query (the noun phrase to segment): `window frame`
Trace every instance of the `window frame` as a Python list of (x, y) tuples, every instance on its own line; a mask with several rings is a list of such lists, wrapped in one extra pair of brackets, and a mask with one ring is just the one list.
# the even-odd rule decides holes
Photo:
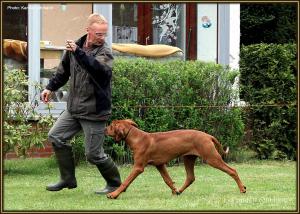
[[(40, 57), (41, 57), (40, 53), (41, 27), (41, 4), (35, 3), (37, 4), (28, 4), (28, 7), (31, 8), (28, 12), (28, 73), (28, 77), (30, 82), (36, 83), (40, 83), (40, 78), (41, 66)], [(40, 99), (40, 95), (41, 91), (31, 84), (28, 89), (28, 101), (30, 102), (34, 100), (38, 100), (38, 104), (37, 113), (42, 115), (46, 115), (50, 113), (55, 117), (57, 117), (65, 110), (67, 106), (67, 102), (51, 102), (52, 107), (49, 111), (48, 104), (43, 103)], [(112, 4), (92, 4), (93, 12), (100, 13), (104, 15), (107, 19), (110, 25), (112, 24)], [(110, 35), (106, 41), (111, 48), (112, 38)], [(113, 34), (111, 28), (108, 33), (109, 35)]]

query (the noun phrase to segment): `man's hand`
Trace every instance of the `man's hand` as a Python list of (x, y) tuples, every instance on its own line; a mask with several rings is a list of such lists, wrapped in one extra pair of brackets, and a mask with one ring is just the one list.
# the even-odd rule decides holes
[(53, 92), (47, 89), (44, 89), (42, 93), (41, 94), (41, 98), (44, 103), (48, 103), (50, 99), (50, 97), (52, 93)]
[(75, 52), (75, 51), (77, 47), (77, 46), (73, 40), (66, 40), (66, 49), (69, 51)]

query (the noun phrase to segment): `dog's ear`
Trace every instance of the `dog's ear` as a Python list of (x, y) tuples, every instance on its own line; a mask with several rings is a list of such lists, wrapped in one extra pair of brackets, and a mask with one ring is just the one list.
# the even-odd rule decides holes
[(134, 121), (130, 119), (126, 119), (125, 121), (132, 125), (136, 127), (138, 127), (138, 126)]
[(116, 124), (114, 128), (115, 130), (115, 134), (114, 139), (116, 142), (120, 142), (125, 136), (125, 127), (121, 126), (123, 125), (117, 124)]

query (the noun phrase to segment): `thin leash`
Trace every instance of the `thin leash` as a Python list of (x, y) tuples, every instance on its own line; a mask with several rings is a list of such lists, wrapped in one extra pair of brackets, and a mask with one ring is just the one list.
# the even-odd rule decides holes
[(256, 104), (240, 106), (236, 105), (139, 105), (125, 106), (127, 107), (121, 106), (113, 106), (113, 108), (126, 108), (130, 107), (131, 108), (145, 108), (143, 109), (150, 108), (192, 108), (243, 108), (248, 109), (246, 108), (271, 107), (292, 107), (297, 106), (297, 103), (288, 103), (284, 104)]

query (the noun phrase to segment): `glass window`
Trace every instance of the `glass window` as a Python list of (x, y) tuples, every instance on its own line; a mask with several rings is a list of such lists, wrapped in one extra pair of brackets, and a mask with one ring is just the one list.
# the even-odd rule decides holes
[[(88, 17), (92, 12), (92, 4), (63, 4), (41, 4), (41, 70), (40, 79), (41, 83), (44, 87), (49, 83), (49, 79), (56, 70), (60, 62), (61, 57), (64, 51), (64, 47), (66, 39), (77, 40), (86, 33), (86, 21)], [(59, 89), (52, 98), (54, 102), (63, 102), (67, 101), (68, 93), (68, 84)]]
[(28, 4), (24, 3), (19, 3), (7, 2), (2, 4), (3, 8), (2, 9), (3, 14), (2, 19), (3, 17), (2, 26), (2, 34), (3, 42), (4, 64), (8, 69), (19, 68), (25, 70), (28, 74), (27, 69), (28, 60), (27, 55), (27, 28), (28, 12), (27, 7), (28, 9)]
[(128, 3), (126, 4), (113, 4), (113, 13), (112, 11), (113, 17), (112, 23), (113, 27), (113, 43), (137, 43), (138, 34), (137, 23), (138, 18), (137, 9), (137, 4)]
[(153, 12), (152, 18), (153, 32), (153, 44), (163, 44), (180, 47), (184, 51), (185, 43), (184, 45), (185, 37), (185, 23), (184, 4), (153, 4), (152, 10)]

